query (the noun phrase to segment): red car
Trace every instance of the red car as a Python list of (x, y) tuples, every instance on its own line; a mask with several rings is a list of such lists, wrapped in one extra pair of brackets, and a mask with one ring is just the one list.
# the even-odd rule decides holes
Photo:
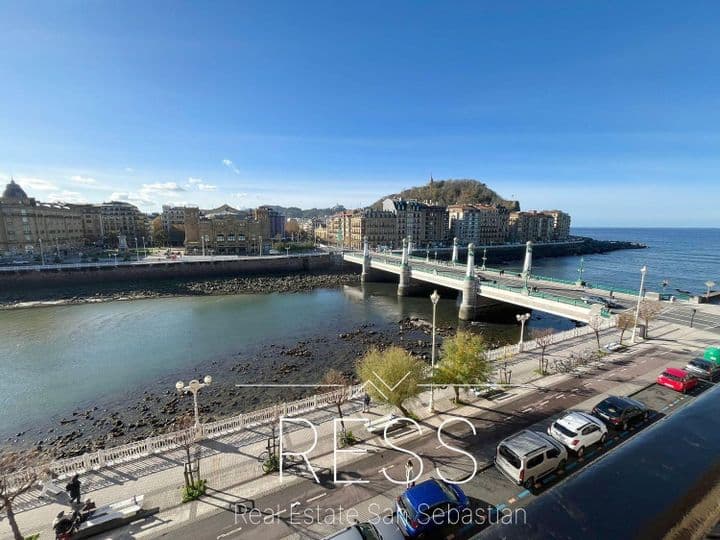
[(679, 392), (685, 393), (691, 390), (697, 386), (698, 382), (697, 378), (682, 369), (674, 368), (667, 368), (657, 379), (657, 383)]

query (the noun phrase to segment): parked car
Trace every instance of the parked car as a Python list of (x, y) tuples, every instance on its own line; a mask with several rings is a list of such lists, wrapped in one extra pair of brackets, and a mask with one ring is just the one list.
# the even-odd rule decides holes
[(720, 365), (720, 347), (711, 346), (706, 348), (703, 358), (716, 364)]
[(385, 431), (385, 427), (388, 426), (388, 433), (391, 433), (413, 425), (410, 419), (404, 418), (394, 414), (392, 414), (367, 422), (366, 427), (367, 431), (372, 434), (383, 434)]
[(365, 522), (355, 524), (343, 530), (326, 537), (322, 540), (405, 540), (404, 536), (400, 531), (397, 525), (388, 519), (378, 519), (376, 523)]
[(438, 479), (432, 478), (408, 489), (397, 498), (397, 520), (399, 528), (408, 538), (433, 538), (432, 533), (447, 525), (452, 511), (462, 512), (469, 507), (469, 499), (457, 484), (450, 484)]
[(608, 429), (602, 421), (595, 417), (585, 412), (573, 411), (566, 414), (551, 424), (548, 430), (548, 434), (578, 456), (584, 455), (585, 449), (590, 446), (597, 443), (603, 443), (607, 440)]
[(626, 347), (620, 343), (616, 342), (612, 342), (607, 344), (606, 344), (604, 348), (609, 352), (615, 352), (624, 350)]
[(568, 455), (564, 446), (551, 437), (543, 433), (529, 430), (524, 430), (501, 441), (497, 448), (495, 460), (496, 467), (513, 482), (531, 489), (537, 480), (559, 469), (564, 468)]
[(649, 418), (649, 411), (646, 405), (639, 401), (628, 397), (618, 396), (610, 396), (594, 406), (591, 414), (604, 421), (608, 425), (616, 429), (626, 430), (631, 426)]
[(684, 370), (697, 377), (712, 382), (720, 378), (720, 365), (702, 358), (697, 358), (692, 360), (685, 366)]
[(682, 393), (686, 393), (696, 387), (698, 383), (698, 379), (693, 375), (681, 369), (675, 368), (667, 368), (657, 377), (657, 383)]

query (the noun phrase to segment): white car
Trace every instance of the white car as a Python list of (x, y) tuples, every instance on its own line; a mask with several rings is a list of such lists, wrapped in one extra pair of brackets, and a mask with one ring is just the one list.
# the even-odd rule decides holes
[(373, 523), (368, 522), (358, 523), (327, 537), (322, 540), (406, 540), (395, 523), (388, 519), (378, 519)]
[(394, 414), (391, 414), (369, 422), (365, 426), (368, 432), (374, 434), (383, 434), (387, 425), (388, 427), (388, 433), (390, 433), (407, 427), (412, 425), (410, 419), (401, 417)]
[(548, 430), (549, 435), (579, 456), (584, 455), (585, 449), (597, 443), (604, 443), (608, 435), (608, 430), (605, 424), (599, 419), (585, 412), (574, 411), (566, 414), (552, 423)]
[(625, 346), (617, 342), (611, 342), (613, 343), (609, 343), (604, 347), (607, 351), (611, 352), (614, 352), (622, 350), (626, 347)]

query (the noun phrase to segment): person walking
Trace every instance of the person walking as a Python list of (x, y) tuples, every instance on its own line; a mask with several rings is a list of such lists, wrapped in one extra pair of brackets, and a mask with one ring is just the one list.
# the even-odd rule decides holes
[(371, 399), (368, 393), (366, 392), (363, 398), (363, 412), (369, 412), (370, 410), (370, 405)]
[(73, 503), (80, 504), (81, 494), (81, 482), (79, 481), (79, 477), (76, 473), (66, 487), (66, 489), (70, 496), (70, 500), (71, 504)]
[(416, 482), (410, 480), (414, 477), (414, 468), (413, 463), (410, 458), (405, 465), (405, 471), (407, 488), (413, 487)]

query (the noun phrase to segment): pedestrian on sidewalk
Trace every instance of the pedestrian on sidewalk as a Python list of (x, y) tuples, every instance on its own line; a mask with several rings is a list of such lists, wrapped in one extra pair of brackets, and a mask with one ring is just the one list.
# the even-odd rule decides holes
[(366, 392), (363, 398), (363, 412), (369, 412), (370, 410), (370, 405), (371, 399), (368, 393)]
[(70, 496), (70, 500), (71, 504), (73, 503), (80, 504), (81, 494), (81, 482), (79, 481), (79, 477), (76, 473), (72, 478), (70, 482), (66, 485), (66, 489)]
[(405, 465), (405, 469), (407, 489), (414, 486), (416, 482), (410, 480), (414, 477), (414, 468), (413, 463), (410, 458)]

